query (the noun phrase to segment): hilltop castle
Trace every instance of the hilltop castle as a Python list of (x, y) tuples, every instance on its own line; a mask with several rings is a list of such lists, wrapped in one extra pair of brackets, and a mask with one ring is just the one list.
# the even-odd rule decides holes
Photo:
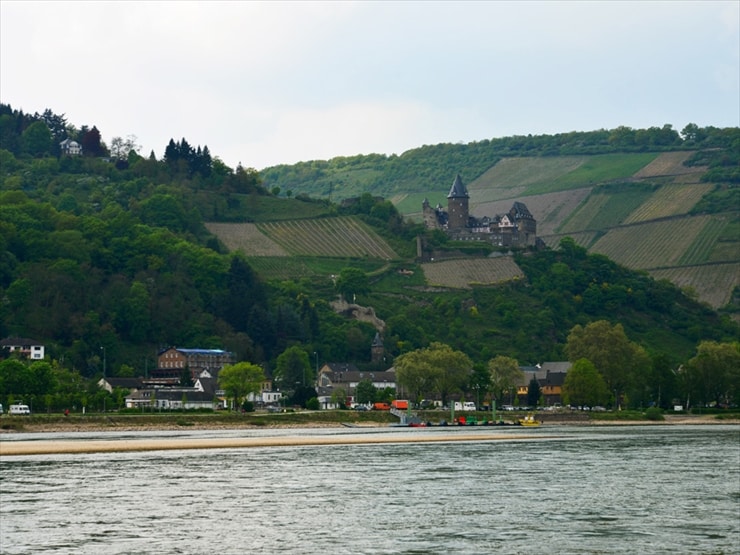
[(469, 214), (469, 194), (458, 173), (447, 196), (448, 202), (447, 211), (439, 204), (433, 209), (426, 197), (422, 205), (424, 222), (427, 229), (440, 229), (446, 231), (451, 238), (457, 240), (470, 240), (489, 241), (498, 246), (533, 246), (536, 242), (536, 221), (524, 203), (516, 201), (507, 214), (477, 218)]

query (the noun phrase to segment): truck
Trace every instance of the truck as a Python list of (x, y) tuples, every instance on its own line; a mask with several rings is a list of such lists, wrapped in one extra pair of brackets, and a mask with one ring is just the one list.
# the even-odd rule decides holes
[(390, 410), (391, 406), (387, 403), (381, 402), (377, 402), (373, 404), (373, 409), (376, 410)]
[(408, 400), (393, 400), (391, 403), (391, 407), (396, 409), (399, 410), (406, 410), (410, 407), (409, 406)]
[(15, 404), (9, 406), (9, 415), (30, 415), (30, 410), (28, 405), (22, 404)]

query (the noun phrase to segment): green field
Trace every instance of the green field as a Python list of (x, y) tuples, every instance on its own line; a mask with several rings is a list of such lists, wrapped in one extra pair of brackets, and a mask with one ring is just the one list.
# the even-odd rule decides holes
[(550, 183), (541, 183), (527, 189), (528, 194), (538, 194), (546, 192), (551, 192), (622, 180), (630, 177), (655, 159), (659, 155), (655, 153), (646, 153), (644, 154), (611, 154), (590, 156), (575, 170), (559, 177)]
[(581, 206), (571, 214), (558, 230), (559, 233), (569, 233), (593, 229), (597, 230), (609, 228), (620, 225), (625, 222), (630, 215), (653, 195), (653, 191), (651, 187), (640, 184), (626, 184), (595, 187), (591, 194)]

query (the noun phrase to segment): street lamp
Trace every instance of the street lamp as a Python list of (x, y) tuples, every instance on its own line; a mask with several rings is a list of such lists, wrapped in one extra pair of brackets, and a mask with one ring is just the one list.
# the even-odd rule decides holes
[(314, 351), (315, 361), (315, 378), (318, 382), (318, 352), (316, 351)]
[(106, 376), (106, 365), (107, 361), (106, 356), (106, 350), (104, 346), (101, 346), (100, 349), (102, 350), (103, 354), (103, 377), (105, 380)]

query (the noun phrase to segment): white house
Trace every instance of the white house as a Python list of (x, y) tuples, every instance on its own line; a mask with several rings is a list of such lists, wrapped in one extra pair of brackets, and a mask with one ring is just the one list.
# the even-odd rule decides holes
[(74, 156), (81, 155), (82, 151), (81, 145), (75, 141), (68, 138), (59, 143), (61, 152), (63, 155)]
[(45, 348), (41, 343), (32, 339), (17, 337), (10, 337), (0, 341), (0, 348), (10, 352), (16, 352), (32, 360), (43, 360), (45, 356)]

